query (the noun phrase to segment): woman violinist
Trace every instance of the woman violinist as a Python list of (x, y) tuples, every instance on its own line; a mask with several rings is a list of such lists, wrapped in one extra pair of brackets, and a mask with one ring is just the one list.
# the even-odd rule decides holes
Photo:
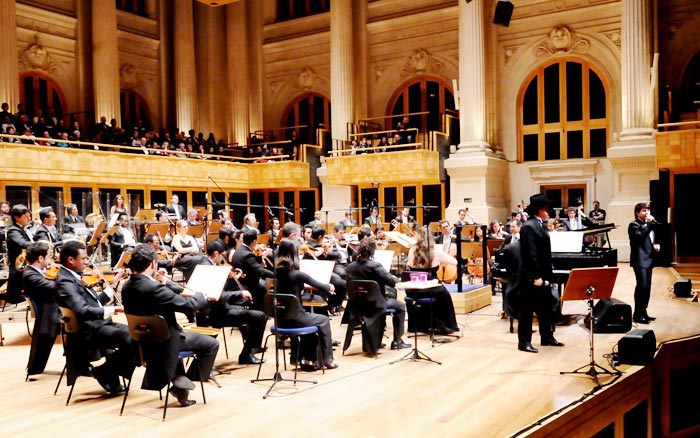
[[(452, 266), (456, 268), (457, 260), (443, 251), (441, 246), (435, 244), (432, 234), (427, 227), (421, 227), (417, 233), (417, 243), (409, 251), (407, 264), (411, 269), (429, 272), (431, 280), (437, 278), (438, 269), (442, 264)], [(406, 289), (406, 296), (414, 298), (432, 297), (436, 300), (433, 304), (433, 326), (436, 334), (451, 334), (458, 330), (453, 302), (449, 293), (442, 284), (426, 289)], [(430, 315), (426, 313), (418, 315), (414, 313), (414, 308), (410, 305), (408, 331), (414, 331), (413, 324), (418, 324), (417, 329), (422, 332), (428, 333), (430, 329)]]

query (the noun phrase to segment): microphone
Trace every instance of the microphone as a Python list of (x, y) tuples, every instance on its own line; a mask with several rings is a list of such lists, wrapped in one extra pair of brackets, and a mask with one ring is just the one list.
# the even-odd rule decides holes
[(208, 174), (206, 178), (209, 179), (211, 179), (211, 174)]
[(298, 209), (300, 213), (304, 212), (305, 208), (301, 208), (301, 207)]

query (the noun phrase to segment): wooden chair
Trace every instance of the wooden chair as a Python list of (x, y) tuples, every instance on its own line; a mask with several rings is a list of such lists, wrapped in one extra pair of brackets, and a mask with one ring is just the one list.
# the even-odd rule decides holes
[[(140, 362), (140, 366), (147, 367), (147, 363), (143, 354), (143, 344), (151, 345), (166, 342), (170, 337), (170, 330), (164, 318), (160, 315), (142, 316), (126, 314), (130, 334), (133, 340), (137, 343), (138, 347)], [(188, 350), (182, 350), (178, 352), (178, 359), (182, 360), (186, 358), (196, 358), (196, 353)], [(164, 404), (162, 421), (166, 421), (167, 407), (171, 382), (168, 382)], [(120, 417), (123, 413), (133, 376), (128, 380), (120, 412)], [(196, 361), (200, 367), (199, 371), (200, 377), (200, 382), (204, 404), (206, 404), (206, 400), (203, 383), (204, 379), (202, 375), (200, 361)]]

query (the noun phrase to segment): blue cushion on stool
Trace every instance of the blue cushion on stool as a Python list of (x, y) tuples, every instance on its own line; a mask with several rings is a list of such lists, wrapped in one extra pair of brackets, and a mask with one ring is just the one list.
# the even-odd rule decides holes
[(282, 335), (293, 336), (299, 336), (304, 335), (313, 334), (318, 332), (318, 327), (314, 326), (310, 326), (295, 328), (278, 328), (274, 326), (270, 326), (270, 330), (271, 334), (276, 332)]

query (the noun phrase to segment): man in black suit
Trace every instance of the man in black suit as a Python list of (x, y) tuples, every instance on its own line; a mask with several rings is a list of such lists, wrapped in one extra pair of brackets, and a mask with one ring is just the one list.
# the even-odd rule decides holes
[(65, 224), (71, 224), (86, 223), (83, 217), (79, 215), (78, 209), (75, 204), (69, 204), (66, 208), (68, 214), (65, 216), (64, 221)]
[(358, 225), (357, 221), (353, 218), (353, 213), (349, 210), (345, 212), (345, 218), (340, 221), (338, 223), (344, 227), (344, 229), (349, 230), (354, 227), (358, 226)]
[(405, 223), (411, 225), (415, 225), (416, 221), (414, 217), (410, 215), (410, 210), (408, 207), (404, 207), (401, 212), (394, 220), (398, 223)]
[(561, 221), (565, 231), (581, 231), (587, 228), (591, 223), (590, 219), (585, 216), (582, 211), (577, 208), (572, 206), (567, 208), (567, 217)]
[(166, 213), (173, 214), (175, 215), (177, 220), (184, 219), (186, 218), (186, 212), (183, 206), (179, 204), (179, 197), (176, 193), (171, 196), (171, 204), (166, 207)]
[(125, 213), (120, 213), (116, 222), (120, 225), (116, 232), (110, 237), (110, 257), (111, 265), (115, 266), (120, 259), (123, 252), (127, 249), (133, 248), (135, 246), (136, 242), (134, 234), (130, 227), (129, 215)]
[[(113, 323), (111, 316), (118, 312), (123, 312), (123, 306), (107, 305), (113, 298), (115, 292), (102, 280), (102, 292), (97, 292), (83, 282), (81, 276), (89, 261), (85, 245), (79, 241), (69, 241), (64, 244), (60, 256), (61, 266), (57, 278), (57, 302), (59, 306), (71, 309), (75, 314), (81, 330), (68, 338), (67, 348), (77, 353), (67, 355), (68, 377), (67, 381), (70, 385), (79, 374), (85, 374), (89, 367), (90, 373), (108, 393), (119, 393), (125, 388), (120, 384), (118, 376), (130, 377), (134, 368), (134, 353), (128, 328), (125, 324)], [(96, 350), (114, 349), (113, 353), (107, 355), (105, 363), (97, 368), (90, 367), (86, 359), (88, 352)]]
[(552, 300), (551, 289), (549, 285), (552, 279), (552, 266), (551, 245), (548, 232), (544, 224), (549, 218), (549, 209), (553, 203), (545, 194), (538, 194), (530, 197), (530, 202), (526, 211), (530, 217), (523, 225), (520, 231), (520, 266), (518, 278), (520, 289), (520, 305), (518, 329), (518, 350), (533, 353), (539, 352), (531, 345), (532, 333), (533, 311), (537, 314), (542, 346), (561, 346), (565, 345), (553, 338), (552, 315)]
[(628, 225), (628, 234), (630, 241), (630, 265), (635, 273), (636, 283), (634, 298), (635, 303), (633, 315), (633, 320), (638, 323), (647, 324), (656, 319), (648, 315), (647, 308), (650, 298), (651, 285), (653, 266), (652, 253), (660, 251), (660, 245), (655, 243), (655, 235), (654, 230), (656, 222), (654, 217), (650, 213), (650, 207), (648, 203), (643, 202), (635, 204), (635, 220)]
[[(264, 312), (257, 310), (250, 310), (244, 306), (254, 298), (248, 290), (225, 290), (218, 301), (211, 302), (209, 307), (201, 310), (197, 319), (198, 325), (210, 325), (217, 328), (224, 327), (239, 327), (244, 343), (238, 359), (239, 364), (259, 364), (261, 360), (253, 355), (253, 351), (260, 351), (267, 318)], [(224, 259), (225, 247), (221, 240), (216, 239), (207, 245), (205, 256), (198, 256), (185, 259), (181, 265), (186, 281), (188, 281), (197, 265), (221, 265)], [(208, 314), (209, 321), (205, 321)]]
[(248, 291), (252, 294), (253, 300), (253, 304), (252, 309), (261, 311), (264, 311), (264, 296), (267, 290), (264, 280), (266, 278), (274, 278), (273, 272), (262, 267), (256, 258), (253, 249), (257, 240), (257, 231), (253, 229), (246, 229), (243, 234), (243, 244), (235, 250), (232, 261), (233, 267), (242, 270), (245, 277), (244, 281)]
[[(218, 341), (211, 336), (195, 333), (184, 333), (176, 320), (175, 312), (188, 313), (196, 311), (206, 306), (207, 300), (201, 292), (195, 292), (166, 280), (162, 272), (157, 275), (157, 253), (151, 245), (139, 244), (134, 249), (129, 265), (134, 273), (125, 284), (122, 290), (125, 313), (142, 316), (161, 315), (168, 324), (170, 335), (169, 340), (159, 345), (150, 345), (143, 349), (147, 366), (142, 388), (150, 390), (160, 390), (170, 382), (174, 383), (169, 392), (178, 398), (180, 405), (187, 407), (196, 402), (188, 399), (189, 390), (195, 388), (191, 380), (201, 380), (203, 375), (206, 382), (211, 373), (219, 347)], [(177, 358), (180, 350), (194, 351), (198, 358), (190, 364), (186, 373), (182, 361)]]
[(27, 247), (26, 258), (28, 265), (23, 274), (23, 286), (25, 294), (32, 300), (36, 310), (36, 316), (32, 336), (29, 360), (27, 366), (27, 376), (43, 373), (59, 330), (61, 315), (55, 300), (56, 282), (50, 280), (45, 277), (45, 271), (53, 256), (51, 248), (48, 243), (39, 241), (31, 244)]
[(33, 237), (28, 228), (32, 220), (30, 211), (27, 207), (21, 204), (17, 204), (11, 208), (10, 213), (13, 223), (6, 231), (6, 236), (7, 256), (9, 268), (9, 275), (7, 285), (7, 291), (2, 298), (8, 303), (18, 303), (23, 300), (21, 296), (22, 288), (22, 272), (16, 269), (15, 265), (17, 258), (23, 250), (27, 248), (33, 241)]
[(48, 241), (55, 247), (60, 248), (62, 242), (55, 226), (57, 218), (55, 213), (51, 207), (45, 207), (39, 210), (39, 215), (41, 223), (34, 231), (34, 241)]

